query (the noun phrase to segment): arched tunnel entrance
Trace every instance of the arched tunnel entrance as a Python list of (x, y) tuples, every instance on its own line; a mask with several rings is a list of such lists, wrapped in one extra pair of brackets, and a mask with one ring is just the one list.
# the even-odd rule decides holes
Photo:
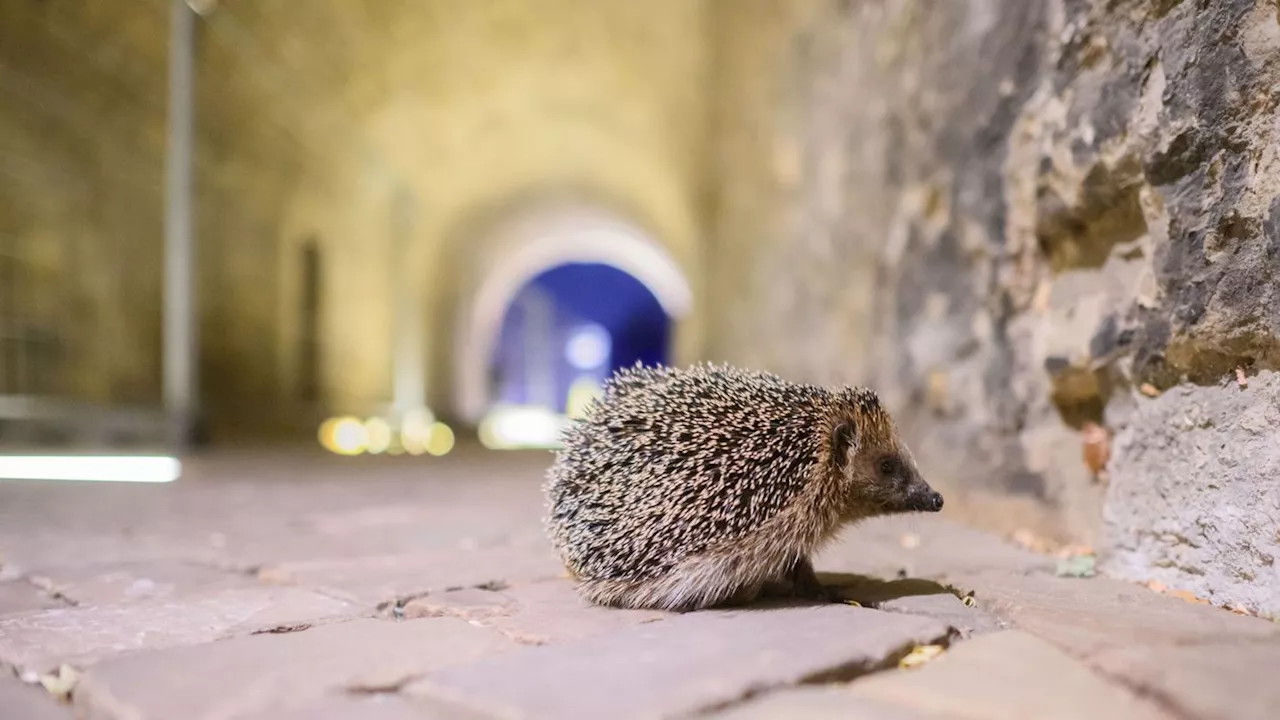
[(489, 412), (478, 428), (481, 442), (493, 449), (553, 446), (566, 419), (579, 415), (615, 370), (640, 362), (649, 365), (669, 362), (672, 319), (652, 291), (636, 278), (622, 270), (603, 263), (565, 263), (543, 271), (522, 286), (506, 310), (488, 367)]
[(461, 305), (454, 310), (457, 323), (451, 350), (451, 415), (465, 425), (475, 427), (483, 444), (492, 448), (553, 448), (568, 418), (580, 412), (614, 370), (640, 362), (674, 364), (679, 330), (692, 308), (692, 293), (683, 269), (663, 245), (638, 226), (601, 209), (571, 204), (545, 206), (498, 223), (478, 244), (472, 244), (459, 280)]
[(669, 362), (670, 320), (655, 295), (640, 281), (622, 270), (600, 263), (568, 263), (545, 270), (521, 288), (506, 312), (490, 365), (490, 391), (495, 405), (545, 408), (557, 413), (573, 414), (584, 393), (598, 387), (614, 370), (640, 362), (647, 365)]

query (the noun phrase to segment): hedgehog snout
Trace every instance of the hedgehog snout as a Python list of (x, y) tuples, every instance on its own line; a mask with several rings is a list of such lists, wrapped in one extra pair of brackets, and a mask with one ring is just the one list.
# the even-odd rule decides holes
[(936, 491), (931, 491), (926, 495), (923, 505), (922, 510), (932, 512), (937, 512), (941, 510), (944, 504), (944, 499), (942, 495)]
[(941, 510), (944, 504), (944, 497), (922, 481), (917, 481), (908, 495), (906, 504), (909, 511), (926, 512), (937, 512)]

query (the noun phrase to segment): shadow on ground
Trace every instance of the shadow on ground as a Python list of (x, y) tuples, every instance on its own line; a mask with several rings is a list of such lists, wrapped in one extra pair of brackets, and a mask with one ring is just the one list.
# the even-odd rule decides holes
[(889, 601), (912, 597), (939, 595), (958, 595), (953, 589), (934, 581), (912, 578), (901, 578), (889, 580), (855, 574), (818, 572), (819, 579), (838, 599), (854, 601), (865, 607), (875, 608)]

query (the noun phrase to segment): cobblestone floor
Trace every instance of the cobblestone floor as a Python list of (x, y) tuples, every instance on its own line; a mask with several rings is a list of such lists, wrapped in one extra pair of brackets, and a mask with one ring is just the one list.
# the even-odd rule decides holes
[[(1280, 626), (1110, 580), (1057, 577), (1055, 561), (948, 522), (943, 515), (873, 523), (851, 530), (815, 563), (825, 579), (862, 604), (778, 606), (681, 614), (589, 608), (577, 598), (540, 532), (540, 476), (548, 455), (462, 455), (432, 462), (350, 461), (294, 457), (221, 457), (194, 463), (192, 476), (168, 486), (3, 483), (0, 491), (0, 720), (79, 717), (143, 720), (486, 718), (996, 718), (1014, 720), (1065, 718), (1280, 718)], [(946, 647), (926, 663), (904, 668), (926, 645)]]

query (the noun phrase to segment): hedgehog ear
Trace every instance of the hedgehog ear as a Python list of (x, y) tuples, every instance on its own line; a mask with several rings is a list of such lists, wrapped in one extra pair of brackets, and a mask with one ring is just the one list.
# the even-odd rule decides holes
[(856, 428), (852, 422), (845, 420), (839, 420), (834, 426), (831, 433), (831, 453), (832, 459), (837, 469), (843, 469), (848, 459), (850, 450), (856, 442)]

